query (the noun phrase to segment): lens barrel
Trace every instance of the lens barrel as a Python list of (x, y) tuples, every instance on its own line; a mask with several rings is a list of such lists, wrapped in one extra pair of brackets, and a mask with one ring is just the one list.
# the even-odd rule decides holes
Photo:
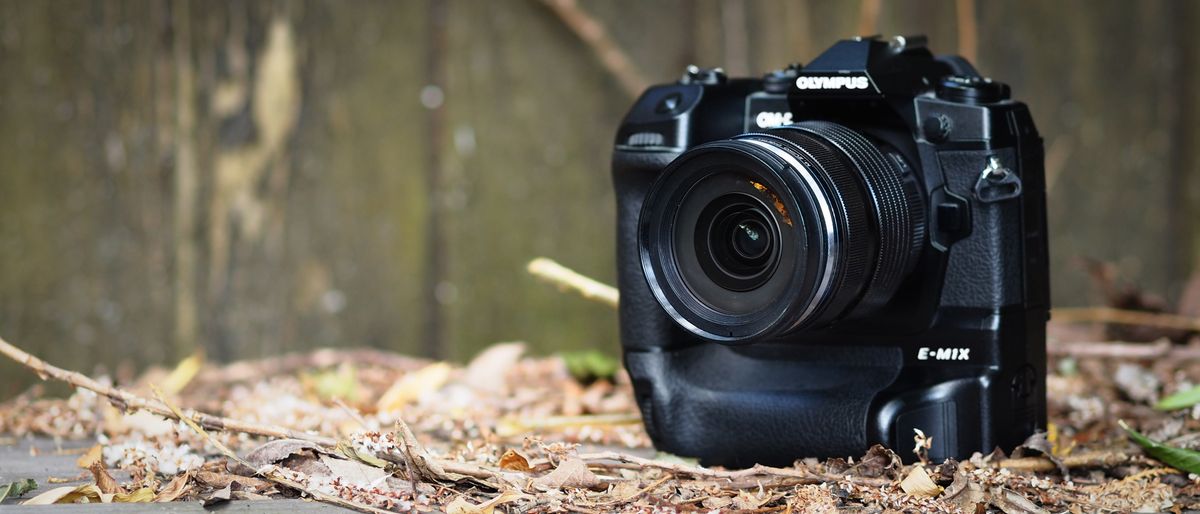
[(643, 271), (659, 303), (683, 327), (710, 340), (736, 342), (767, 339), (871, 312), (887, 303), (914, 266), (924, 242), (924, 205), (914, 180), (906, 180), (903, 161), (863, 135), (833, 122), (809, 121), (702, 145), (683, 154), (670, 164), (648, 193), (639, 222), (639, 241)]

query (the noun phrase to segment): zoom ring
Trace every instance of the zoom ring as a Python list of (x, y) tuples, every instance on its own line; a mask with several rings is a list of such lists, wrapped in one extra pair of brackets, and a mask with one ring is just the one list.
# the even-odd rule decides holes
[(879, 238), (874, 268), (870, 282), (856, 308), (860, 312), (868, 312), (887, 303), (915, 262), (924, 236), (923, 215), (917, 193), (905, 185), (901, 170), (872, 143), (863, 136), (838, 124), (819, 121), (807, 121), (791, 125), (786, 129), (806, 131), (819, 137), (841, 151), (858, 170), (868, 197), (867, 203), (872, 208)]

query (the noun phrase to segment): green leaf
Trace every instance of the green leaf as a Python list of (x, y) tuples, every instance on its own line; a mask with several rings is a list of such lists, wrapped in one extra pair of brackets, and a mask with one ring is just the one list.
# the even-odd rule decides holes
[(1168, 446), (1152, 440), (1129, 427), (1124, 421), (1120, 419), (1119, 424), (1129, 435), (1131, 439), (1141, 446), (1148, 455), (1161, 462), (1182, 471), (1200, 474), (1200, 452)]
[(1200, 385), (1186, 390), (1177, 392), (1161, 400), (1153, 407), (1158, 410), (1175, 410), (1190, 407), (1200, 402)]
[(32, 479), (25, 479), (12, 482), (8, 484), (0, 486), (0, 503), (10, 497), (15, 498), (37, 488), (38, 486), (36, 481)]
[(595, 350), (574, 352), (563, 352), (561, 355), (570, 374), (577, 380), (584, 383), (589, 383), (601, 379), (612, 379), (620, 367), (620, 363), (613, 357)]

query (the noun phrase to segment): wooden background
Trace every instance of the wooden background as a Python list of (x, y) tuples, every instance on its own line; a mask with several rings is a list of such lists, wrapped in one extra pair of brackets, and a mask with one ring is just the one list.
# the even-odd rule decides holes
[[(201, 346), (215, 359), (252, 357), (327, 345), (365, 345), (463, 359), (496, 340), (525, 340), (538, 352), (592, 347), (616, 351), (616, 316), (606, 308), (558, 293), (525, 275), (525, 262), (543, 254), (602, 280), (613, 282), (613, 200), (607, 168), (613, 129), (631, 100), (621, 81), (552, 7), (535, 0), (356, 2), (2, 1), (0, 15), (0, 335), (61, 365), (91, 373), (99, 367), (120, 375), (149, 364), (170, 363)], [(624, 82), (674, 80), (688, 63), (723, 66), (733, 74), (758, 73), (794, 60), (806, 61), (837, 39), (861, 33), (928, 33), (934, 51), (972, 54), (982, 72), (1010, 83), (1016, 96), (1030, 104), (1047, 143), (1055, 305), (1081, 305), (1097, 301), (1079, 257), (1115, 262), (1125, 279), (1172, 299), (1198, 261), (1200, 198), (1197, 3), (1181, 1), (943, 2), (937, 1), (580, 1), (629, 63)], [(13, 394), (32, 379), (0, 362), (0, 398)]]

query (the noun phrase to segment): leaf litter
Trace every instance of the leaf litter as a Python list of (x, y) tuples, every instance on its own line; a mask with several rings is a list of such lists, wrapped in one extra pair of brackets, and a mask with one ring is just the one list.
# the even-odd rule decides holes
[[(331, 447), (304, 440), (262, 437), (195, 426), (139, 412), (123, 413), (103, 396), (81, 389), (66, 399), (42, 398), (34, 390), (0, 406), (1, 431), (10, 436), (95, 437), (102, 443), (82, 454), (77, 463), (92, 476), (92, 484), (52, 488), (24, 501), (32, 504), (141, 501), (199, 501), (206, 504), (303, 496), (341, 500), (346, 507), (392, 511), (435, 510), (458, 513), (521, 512), (690, 512), (694, 511), (827, 512), (867, 510), (938, 512), (1037, 512), (1197, 508), (1200, 504), (1193, 452), (1151, 440), (1129, 428), (1133, 443), (1145, 443), (1148, 457), (1141, 457), (1116, 420), (1119, 416), (1151, 431), (1176, 423), (1167, 435), (1179, 436), (1200, 427), (1187, 410), (1155, 411), (1156, 394), (1129, 395), (1113, 377), (1119, 363), (1077, 362), (1070, 373), (1050, 376), (1052, 431), (1033, 436), (1007, 457), (999, 451), (964, 461), (904, 465), (899, 454), (881, 446), (845, 459), (802, 459), (789, 468), (711, 469), (671, 455), (655, 455), (638, 419), (628, 378), (619, 370), (611, 378), (577, 377), (561, 357), (522, 357), (520, 346), (507, 343), (483, 352), (477, 361), (461, 367), (442, 362), (420, 362), (405, 368), (349, 360), (323, 368), (264, 375), (255, 380), (226, 381), (193, 379), (164, 401), (235, 419), (283, 425), (293, 430), (327, 436), (340, 442)], [(1083, 424), (1071, 423), (1072, 404), (1094, 396), (1104, 411)], [(1102, 458), (1078, 463), (1079, 456), (1114, 451), (1128, 456), (1107, 464)], [(916, 457), (924, 457), (938, 443), (915, 433)], [(1152, 365), (1134, 364), (1170, 385), (1179, 380)], [(151, 398), (152, 384), (137, 381), (124, 389)], [(190, 376), (221, 376), (220, 369), (206, 362)], [(132, 479), (117, 483), (109, 469), (126, 469)], [(353, 377), (354, 384), (331, 384), (321, 376)], [(344, 398), (328, 396), (330, 390), (354, 393)], [(253, 363), (227, 365), (240, 370)], [(324, 381), (322, 389), (305, 385)]]
[[(1200, 363), (1129, 360), (1065, 356), (1051, 358), (1047, 383), (1050, 426), (1016, 448), (976, 454), (963, 462), (927, 460), (939, 442), (916, 432), (913, 448), (871, 447), (864, 455), (798, 460), (791, 467), (735, 470), (702, 467), (690, 459), (656, 453), (640, 422), (629, 379), (615, 360), (593, 352), (531, 358), (519, 342), (491, 346), (465, 367), (371, 350), (329, 350), (220, 365), (193, 354), (172, 370), (154, 369), (119, 387), (133, 396), (108, 395), (102, 388), (117, 386), (106, 376), (64, 398), (49, 398), (38, 386), (0, 405), (0, 436), (14, 441), (35, 436), (99, 441), (77, 461), (92, 483), (52, 488), (32, 496), (36, 483), (25, 480), (0, 485), (0, 496), (30, 504), (199, 501), (205, 504), (304, 497), (369, 512), (442, 511), (457, 514), (505, 512), (1001, 512), (1005, 513), (1175, 511), (1200, 508), (1200, 407)], [(36, 364), (32, 371), (81, 386), (65, 372)], [(1106, 335), (1073, 330), (1081, 340), (1100, 340)], [(109, 471), (127, 471), (130, 480), (118, 482)], [(256, 427), (280, 428), (266, 438)], [(1163, 336), (1147, 330), (1124, 335)]]

